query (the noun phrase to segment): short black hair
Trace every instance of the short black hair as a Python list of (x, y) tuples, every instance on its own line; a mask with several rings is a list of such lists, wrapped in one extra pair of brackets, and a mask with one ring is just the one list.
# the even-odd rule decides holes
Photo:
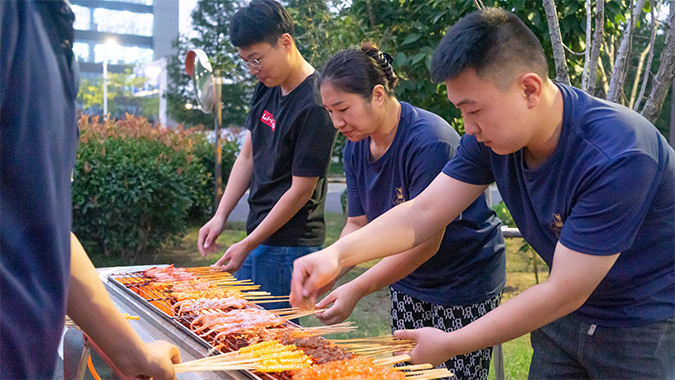
[(372, 99), (372, 90), (377, 85), (382, 85), (389, 96), (394, 96), (394, 88), (398, 82), (398, 78), (391, 65), (392, 59), (390, 55), (381, 51), (373, 44), (369, 42), (361, 43), (361, 49), (351, 49), (338, 52), (326, 63), (319, 75), (317, 83), (319, 89), (323, 82), (328, 81), (339, 90), (357, 94), (368, 100)]
[(466, 16), (449, 28), (434, 52), (431, 63), (431, 80), (436, 83), (441, 83), (455, 78), (468, 69), (474, 69), (480, 77), (492, 74), (497, 78), (507, 80), (519, 69), (526, 68), (536, 73), (544, 78), (548, 78), (548, 64), (541, 43), (530, 29), (514, 14), (499, 8), (483, 8)]
[(282, 5), (273, 0), (252, 0), (249, 5), (241, 8), (235, 13), (230, 21), (229, 28), (229, 35), (231, 43), (236, 47), (248, 47), (258, 43), (268, 43), (274, 46), (279, 37), (286, 32), (294, 38), (294, 28), (293, 21), (290, 15)]

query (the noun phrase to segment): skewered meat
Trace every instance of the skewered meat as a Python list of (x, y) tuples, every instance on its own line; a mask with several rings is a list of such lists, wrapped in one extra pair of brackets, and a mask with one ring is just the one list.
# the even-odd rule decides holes
[(152, 278), (156, 282), (169, 282), (178, 281), (193, 280), (199, 277), (183, 268), (175, 268), (173, 264), (166, 267), (162, 268), (153, 267), (145, 271), (144, 274), (147, 277)]
[(387, 367), (381, 366), (375, 366), (372, 359), (361, 357), (357, 357), (349, 360), (335, 361), (324, 364), (318, 364), (295, 372), (293, 376), (293, 380), (323, 380), (346, 379), (373, 380), (389, 379), (394, 380), (406, 380), (405, 374)]
[(251, 305), (251, 303), (243, 298), (235, 297), (227, 297), (223, 298), (214, 298), (210, 299), (208, 298), (188, 299), (177, 302), (173, 305), (173, 309), (176, 314), (180, 316), (191, 314), (199, 314), (200, 311), (207, 309), (216, 309), (224, 311), (232, 309), (242, 309)]

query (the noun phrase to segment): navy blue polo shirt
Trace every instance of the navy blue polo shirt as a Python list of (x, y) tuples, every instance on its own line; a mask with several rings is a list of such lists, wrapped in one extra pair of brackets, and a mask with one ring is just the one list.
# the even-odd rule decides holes
[(500, 192), (523, 236), (551, 268), (557, 241), (572, 250), (591, 255), (612, 255), (621, 253), (614, 265), (589, 298), (574, 314), (587, 322), (609, 327), (638, 326), (675, 317), (675, 153), (661, 134), (649, 121), (626, 107), (593, 97), (575, 88), (558, 84), (564, 103), (564, 111), (560, 139), (551, 157), (536, 169), (527, 168), (523, 150), (507, 155), (498, 155), (469, 135), (463, 136), (457, 156), (442, 170), (446, 174), (461, 181), (473, 184), (486, 184), (496, 181)]
[[(370, 161), (369, 138), (356, 142), (347, 141), (343, 157), (347, 184), (349, 213), (350, 217), (365, 215), (371, 221), (398, 204), (414, 198), (431, 183), (454, 154), (459, 141), (459, 135), (439, 116), (401, 101), (401, 116), (394, 140), (384, 155), (375, 161)], [(484, 196), (480, 196), (454, 221), (449, 224), (437, 253), (408, 276), (390, 286), (396, 290), (427, 302), (445, 306), (468, 305), (484, 301), (499, 294), (505, 283), (504, 241), (500, 229), (500, 222), (493, 210), (488, 207)]]

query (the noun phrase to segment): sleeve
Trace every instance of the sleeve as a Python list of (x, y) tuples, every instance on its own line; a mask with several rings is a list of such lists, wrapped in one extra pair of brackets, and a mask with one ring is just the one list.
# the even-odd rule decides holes
[(353, 217), (365, 215), (361, 201), (357, 183), (353, 166), (354, 161), (353, 156), (353, 152), (354, 144), (348, 141), (346, 142), (343, 152), (343, 159), (347, 193), (348, 197), (348, 216)]
[(332, 154), (332, 149), (336, 131), (326, 110), (321, 107), (316, 106), (312, 106), (305, 113), (302, 120), (303, 125), (297, 139), (293, 158), (292, 175), (300, 177), (320, 177), (325, 176)]
[(612, 161), (613, 162), (592, 174), (583, 186), (571, 211), (561, 230), (560, 243), (573, 250), (587, 254), (602, 255), (611, 255), (622, 252), (631, 247), (653, 199), (659, 182), (654, 180), (658, 171), (658, 165), (649, 156), (639, 153), (628, 153)]
[(461, 139), (457, 152), (454, 156), (443, 169), (443, 173), (453, 178), (466, 183), (477, 185), (487, 185), (495, 181), (490, 160), (490, 149), (479, 143), (474, 136), (466, 134)]
[(449, 143), (442, 141), (436, 141), (430, 144), (426, 144), (416, 151), (411, 157), (408, 164), (409, 186), (408, 191), (411, 199), (418, 195), (431, 184), (431, 183), (441, 172), (450, 159), (455, 155), (455, 148)]

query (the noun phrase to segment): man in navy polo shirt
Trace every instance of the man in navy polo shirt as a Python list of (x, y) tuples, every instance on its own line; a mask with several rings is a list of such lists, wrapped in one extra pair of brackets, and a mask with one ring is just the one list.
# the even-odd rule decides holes
[(52, 379), (66, 313), (96, 342), (124, 375), (130, 378), (141, 376), (162, 379), (175, 378), (172, 362), (180, 361), (179, 349), (165, 342), (144, 343), (114, 306), (88, 257), (77, 239), (70, 233), (72, 209), (71, 180), (78, 135), (75, 111), (75, 101), (77, 90), (76, 67), (72, 53), (73, 13), (64, 0), (1, 0), (0, 5), (0, 352), (0, 379)]
[(306, 304), (321, 286), (331, 280), (342, 267), (407, 250), (424, 241), (461, 212), (494, 181), (524, 237), (552, 269), (548, 281), (530, 288), (461, 330), (446, 333), (430, 328), (400, 332), (397, 336), (419, 342), (411, 354), (414, 361), (437, 363), (456, 355), (504, 342), (530, 332), (534, 351), (529, 377), (535, 379), (619, 378), (675, 379), (675, 152), (651, 123), (628, 108), (593, 97), (579, 90), (551, 82), (542, 47), (534, 34), (514, 15), (501, 9), (487, 8), (468, 15), (448, 30), (434, 54), (431, 67), (433, 81), (446, 83), (448, 99), (463, 112), (467, 134), (462, 139), (457, 153), (431, 185), (417, 197), (399, 206), (325, 250), (295, 261), (292, 304)]

